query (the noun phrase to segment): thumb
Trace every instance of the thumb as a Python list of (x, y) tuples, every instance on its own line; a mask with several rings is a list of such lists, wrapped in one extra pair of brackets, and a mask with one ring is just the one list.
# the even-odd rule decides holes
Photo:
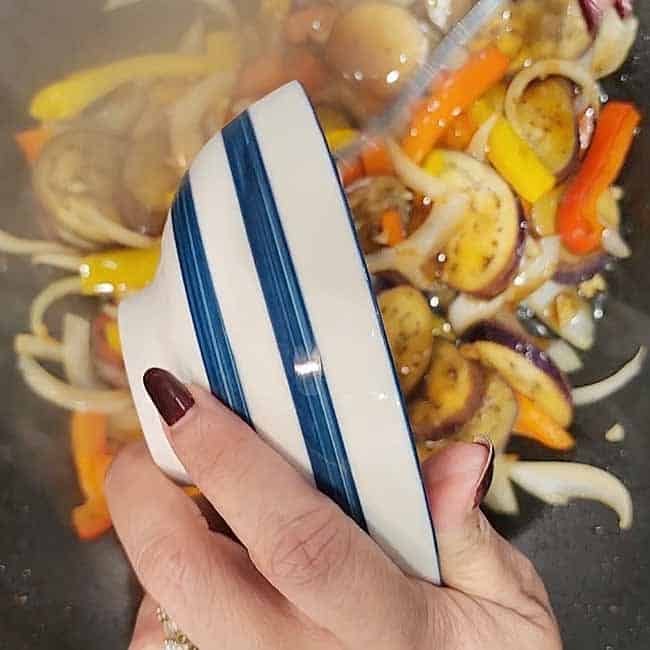
[(542, 582), (530, 561), (497, 533), (480, 511), (480, 503), (490, 487), (494, 462), (494, 448), (487, 440), (472, 444), (460, 443), (450, 444), (425, 462), (423, 471), (438, 542), (443, 580), (445, 585), (471, 596), (491, 601), (517, 610), (534, 595), (538, 605), (550, 612), (550, 604)]

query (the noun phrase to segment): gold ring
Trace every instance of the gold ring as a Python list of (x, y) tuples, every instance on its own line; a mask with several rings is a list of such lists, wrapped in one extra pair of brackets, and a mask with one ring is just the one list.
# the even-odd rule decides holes
[(163, 650), (198, 650), (197, 646), (192, 643), (187, 636), (160, 606), (156, 610), (157, 619), (163, 624), (165, 636)]

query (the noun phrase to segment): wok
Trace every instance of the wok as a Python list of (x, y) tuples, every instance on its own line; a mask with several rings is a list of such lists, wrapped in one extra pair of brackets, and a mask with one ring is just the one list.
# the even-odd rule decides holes
[[(48, 271), (31, 267), (24, 261), (0, 256), (0, 521), (0, 648), (58, 648), (110, 650), (126, 647), (140, 593), (113, 535), (88, 545), (77, 542), (68, 524), (69, 510), (81, 500), (70, 465), (64, 415), (28, 393), (17, 372), (10, 343), (16, 330), (26, 328), (29, 300), (49, 276)], [(615, 515), (598, 504), (577, 502), (566, 508), (547, 508), (521, 494), (522, 518), (495, 520), (499, 529), (532, 558), (547, 583), (568, 650), (590, 648), (636, 650), (650, 646), (650, 425), (650, 401), (645, 397), (650, 381), (650, 365), (640, 380), (606, 402), (580, 411), (575, 429), (579, 442), (574, 459), (602, 466), (624, 479), (633, 494), (636, 514), (633, 530), (619, 533)], [(11, 133), (27, 124), (25, 105), (35, 88), (77, 66), (109, 59), (117, 52), (129, 53), (166, 48), (191, 18), (177, 0), (160, 1), (106, 17), (100, 13), (100, 1), (2, 0), (0, 6), (0, 227), (27, 234), (38, 233), (32, 217), (28, 172), (11, 140)], [(632, 355), (639, 343), (650, 344), (650, 200), (644, 157), (650, 156), (650, 129), (642, 129), (623, 178), (627, 191), (624, 205), (634, 256), (610, 274), (611, 296), (606, 305), (607, 316), (599, 326), (598, 349), (577, 381), (587, 381), (607, 374)], [(616, 79), (605, 86), (612, 96), (635, 101), (650, 117), (650, 3), (636, 2), (643, 28), (633, 56)], [(628, 433), (624, 442), (616, 445), (606, 442), (603, 433), (615, 422), (623, 423)], [(538, 447), (521, 445), (515, 449), (528, 459), (551, 458)], [(152, 6), (160, 7), (152, 20)]]

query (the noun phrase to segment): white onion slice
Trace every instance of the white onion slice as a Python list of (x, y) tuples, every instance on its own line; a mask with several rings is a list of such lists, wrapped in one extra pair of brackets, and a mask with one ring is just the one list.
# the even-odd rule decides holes
[(603, 231), (601, 241), (603, 249), (608, 253), (617, 258), (622, 259), (629, 258), (632, 254), (629, 245), (625, 242), (620, 233), (616, 228), (607, 228)]
[(626, 60), (638, 33), (639, 23), (638, 19), (632, 15), (622, 20), (615, 6), (609, 6), (604, 12), (595, 41), (592, 46), (582, 58), (581, 63), (598, 79), (608, 76), (620, 68)]
[(455, 195), (434, 205), (428, 218), (415, 232), (397, 246), (382, 249), (365, 257), (370, 273), (377, 273), (389, 271), (396, 271), (400, 273), (417, 287), (423, 290), (431, 290), (434, 285), (433, 280), (425, 275), (422, 270), (422, 265), (441, 249), (455, 232), (464, 217), (468, 207), (468, 199), (460, 195)]
[(0, 229), (0, 253), (5, 253), (15, 255), (30, 255), (53, 254), (74, 254), (73, 250), (55, 241), (37, 240), (26, 239), (17, 237), (10, 234)]
[(74, 314), (66, 313), (63, 319), (63, 364), (66, 377), (69, 383), (73, 386), (81, 388), (95, 388), (99, 386), (95, 373), (91, 353), (91, 326), (89, 321)]
[(222, 101), (224, 119), (230, 99), (230, 94), (235, 81), (235, 75), (231, 72), (219, 72), (204, 79), (196, 84), (172, 106), (169, 112), (169, 125), (170, 139), (173, 157), (178, 166), (184, 169), (188, 167), (202, 148), (205, 139), (201, 129), (201, 119), (211, 105), (218, 99)]
[(79, 256), (69, 254), (55, 253), (46, 253), (44, 254), (38, 254), (33, 256), (31, 262), (35, 265), (44, 265), (68, 271), (78, 272), (83, 259)]
[(55, 362), (59, 363), (63, 361), (63, 347), (60, 342), (50, 338), (44, 338), (28, 334), (18, 334), (14, 340), (14, 350), (17, 355), (28, 355), (42, 360)]
[(489, 137), (500, 116), (499, 113), (495, 112), (481, 125), (472, 138), (466, 150), (469, 155), (481, 162), (485, 162), (489, 147)]
[(439, 198), (450, 192), (447, 185), (413, 162), (403, 151), (399, 145), (392, 140), (388, 139), (386, 143), (396, 174), (401, 181), (409, 188), (418, 192), (432, 199)]
[[(558, 334), (576, 348), (583, 350), (588, 350), (593, 346), (595, 339), (595, 322), (588, 302), (582, 301), (581, 307), (573, 317), (556, 330)], [(545, 311), (556, 297), (568, 288), (553, 281), (549, 280), (538, 289), (527, 297), (523, 304), (527, 306), (541, 319), (546, 323)]]
[(30, 320), (32, 332), (37, 336), (48, 337), (48, 329), (44, 322), (44, 317), (46, 312), (53, 303), (67, 296), (81, 293), (81, 279), (77, 276), (73, 277), (67, 277), (51, 283), (42, 291), (35, 298), (32, 303), (30, 311)]
[(517, 457), (510, 455), (496, 455), (495, 460), (493, 479), (490, 489), (484, 500), (484, 504), (491, 510), (497, 514), (513, 516), (519, 515), (519, 504), (510, 477), (511, 468), (517, 463)]
[(562, 339), (555, 339), (548, 347), (545, 352), (562, 372), (569, 374), (582, 370), (583, 364), (580, 358), (574, 349)]
[(483, 300), (461, 293), (454, 300), (449, 307), (447, 317), (455, 333), (459, 335), (466, 331), (469, 327), (477, 322), (484, 320), (488, 320), (492, 317), (503, 307), (506, 302), (506, 294), (503, 293), (490, 300)]
[(629, 529), (633, 521), (633, 505), (629, 491), (618, 478), (603, 470), (589, 465), (567, 462), (535, 462), (519, 461), (510, 468), (510, 479), (523, 489), (550, 505), (567, 505), (571, 499), (585, 499), (598, 501), (610, 507), (618, 513), (620, 529)]
[(616, 422), (605, 434), (605, 439), (609, 442), (614, 443), (618, 443), (623, 441), (625, 437), (625, 429), (622, 424)]
[(74, 387), (51, 374), (29, 355), (19, 355), (18, 360), (18, 366), (27, 385), (40, 397), (56, 405), (69, 410), (108, 414), (120, 412), (132, 407), (132, 400), (128, 390), (109, 390), (87, 389)]
[(573, 401), (576, 406), (582, 406), (594, 403), (606, 398), (625, 387), (629, 383), (642, 371), (647, 354), (646, 348), (641, 346), (635, 356), (627, 363), (616, 372), (608, 377), (598, 382), (573, 389), (572, 392)]

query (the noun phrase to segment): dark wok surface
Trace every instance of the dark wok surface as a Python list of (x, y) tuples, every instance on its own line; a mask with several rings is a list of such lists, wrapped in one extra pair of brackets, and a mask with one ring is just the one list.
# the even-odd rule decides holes
[[(0, 649), (126, 649), (139, 593), (113, 536), (92, 544), (79, 544), (68, 527), (68, 512), (81, 500), (70, 465), (64, 417), (27, 392), (16, 370), (10, 341), (16, 330), (26, 328), (28, 302), (50, 273), (0, 255), (0, 384), (3, 393), (0, 402)], [(522, 495), (523, 518), (497, 521), (499, 528), (532, 557), (547, 582), (568, 649), (639, 650), (650, 647), (650, 402), (647, 398), (650, 367), (641, 379), (609, 401), (579, 414), (576, 431), (580, 443), (574, 459), (603, 466), (624, 479), (634, 495), (636, 521), (633, 530), (619, 533), (614, 513), (596, 504), (576, 503), (567, 508), (550, 509)], [(1, 0), (0, 13), (0, 226), (23, 233), (37, 233), (30, 211), (28, 174), (9, 137), (17, 127), (26, 125), (25, 107), (32, 90), (78, 64), (110, 58), (112, 53), (164, 48), (188, 17), (174, 1), (157, 1), (162, 11), (154, 26), (144, 6), (106, 20), (98, 13), (98, 2), (63, 0), (50, 3), (39, 0)], [(631, 356), (640, 342), (650, 345), (650, 196), (647, 173), (650, 150), (650, 130), (642, 130), (625, 175), (627, 193), (625, 205), (635, 257), (610, 275), (612, 294), (600, 331), (598, 352), (579, 380), (596, 379)], [(606, 87), (612, 96), (635, 100), (650, 116), (650, 4), (637, 2), (644, 26), (634, 56), (619, 79)], [(624, 424), (628, 433), (622, 445), (605, 442), (604, 433), (617, 420)], [(552, 458), (537, 447), (520, 445), (515, 449), (528, 459)]]

